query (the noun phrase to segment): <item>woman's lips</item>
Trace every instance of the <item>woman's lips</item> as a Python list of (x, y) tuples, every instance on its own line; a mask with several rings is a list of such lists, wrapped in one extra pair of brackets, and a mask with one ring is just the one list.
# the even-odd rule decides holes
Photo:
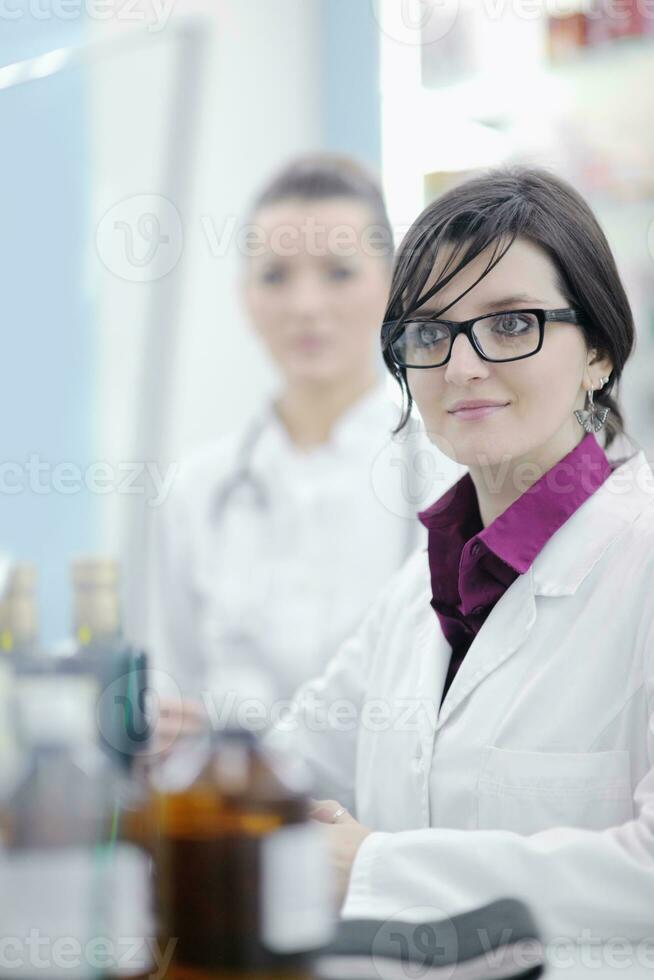
[(297, 351), (304, 353), (311, 353), (325, 350), (326, 342), (323, 338), (314, 336), (303, 336), (295, 339), (292, 344), (293, 348)]
[(450, 413), (454, 417), (458, 419), (470, 421), (480, 419), (496, 413), (508, 405), (490, 405), (473, 408), (463, 408)]

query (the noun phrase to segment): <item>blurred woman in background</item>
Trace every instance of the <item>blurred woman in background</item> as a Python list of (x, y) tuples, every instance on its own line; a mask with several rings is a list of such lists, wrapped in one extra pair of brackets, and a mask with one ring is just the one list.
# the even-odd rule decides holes
[[(282, 169), (257, 196), (248, 221), (258, 245), (243, 261), (242, 295), (249, 319), (280, 373), (279, 392), (237, 433), (199, 451), (187, 460), (165, 512), (159, 561), (162, 634), (156, 645), (156, 665), (166, 670), (186, 697), (197, 697), (204, 688), (269, 701), (289, 698), (300, 683), (321, 670), (340, 642), (356, 625), (378, 590), (419, 542), (418, 522), (408, 519), (405, 480), (415, 460), (415, 441), (387, 449), (399, 412), (384, 390), (379, 352), (379, 329), (388, 296), (393, 249), (391, 228), (379, 186), (365, 170), (347, 158), (319, 155), (300, 158)], [(444, 490), (456, 478), (456, 466), (434, 449), (438, 486)], [(247, 384), (247, 365), (242, 363), (243, 385)]]

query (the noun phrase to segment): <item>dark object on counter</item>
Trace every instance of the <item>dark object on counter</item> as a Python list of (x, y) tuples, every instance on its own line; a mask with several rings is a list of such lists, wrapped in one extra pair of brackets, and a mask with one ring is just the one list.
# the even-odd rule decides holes
[(300, 776), (289, 763), (270, 754), (251, 731), (234, 727), (180, 740), (158, 772), (154, 800), (155, 823), (159, 833), (156, 862), (159, 887), (162, 949), (173, 943), (173, 953), (165, 980), (309, 980), (316, 951), (323, 949), (333, 934), (326, 843), (320, 828), (309, 819), (309, 799)]
[(315, 975), (321, 980), (407, 980), (418, 977), (422, 980), (498, 980), (539, 977), (544, 970), (544, 952), (537, 927), (528, 908), (520, 900), (504, 899), (450, 918), (417, 923), (398, 920), (346, 920), (340, 923), (335, 939), (323, 952), (316, 964)]
[(123, 635), (120, 608), (119, 585), (120, 575), (117, 563), (111, 558), (90, 557), (76, 559), (71, 566), (73, 593), (73, 629), (77, 652), (61, 660), (60, 667), (65, 670), (78, 670), (91, 674), (97, 683), (97, 700), (96, 713), (100, 743), (106, 753), (124, 771), (129, 772), (137, 755), (146, 749), (150, 733), (145, 704), (148, 683), (147, 660), (145, 653), (133, 649)]

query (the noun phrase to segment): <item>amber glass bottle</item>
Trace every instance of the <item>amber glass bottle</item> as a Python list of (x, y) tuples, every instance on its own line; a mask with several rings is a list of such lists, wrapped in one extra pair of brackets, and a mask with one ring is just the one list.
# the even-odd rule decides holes
[[(301, 788), (281, 772), (278, 762), (268, 755), (250, 732), (230, 729), (186, 744), (187, 757), (179, 771), (199, 773), (184, 787), (160, 791), (157, 797), (160, 836), (159, 875), (163, 941), (177, 941), (167, 980), (216, 980), (228, 977), (309, 977), (313, 952), (329, 941), (331, 928), (326, 857), (321, 830), (308, 821), (308, 800)], [(205, 764), (197, 764), (200, 752)]]

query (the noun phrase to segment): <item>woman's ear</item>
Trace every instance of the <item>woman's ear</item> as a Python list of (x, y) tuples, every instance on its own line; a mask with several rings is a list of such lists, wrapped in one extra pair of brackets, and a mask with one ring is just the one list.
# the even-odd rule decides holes
[(595, 347), (588, 351), (588, 356), (585, 375), (585, 387), (596, 389), (600, 387), (600, 379), (610, 377), (614, 366), (612, 360), (608, 354), (599, 351)]

